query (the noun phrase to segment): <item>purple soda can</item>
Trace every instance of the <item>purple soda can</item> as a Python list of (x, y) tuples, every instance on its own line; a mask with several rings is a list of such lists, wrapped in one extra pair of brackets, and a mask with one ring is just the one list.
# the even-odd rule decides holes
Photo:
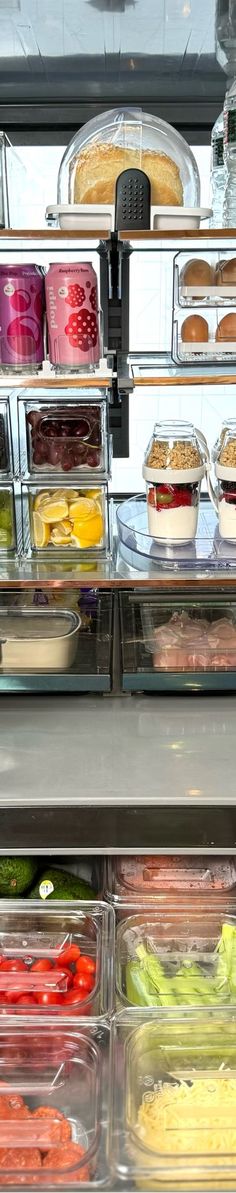
[(18, 372), (37, 373), (42, 364), (44, 356), (44, 278), (39, 266), (33, 264), (15, 265), (1, 264), (0, 269), (0, 371), (5, 373)]

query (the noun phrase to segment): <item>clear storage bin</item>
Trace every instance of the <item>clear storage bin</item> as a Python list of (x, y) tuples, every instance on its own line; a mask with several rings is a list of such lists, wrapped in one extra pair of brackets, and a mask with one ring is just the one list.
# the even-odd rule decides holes
[(146, 652), (151, 654), (153, 669), (162, 672), (213, 672), (236, 670), (236, 605), (234, 601), (229, 603), (221, 598), (220, 600), (183, 601), (182, 606), (180, 601), (170, 602), (159, 602), (154, 598), (142, 603), (141, 612), (144, 640)]
[(30, 609), (26, 607), (17, 608), (0, 606), (0, 672), (60, 672), (67, 671), (73, 664), (76, 656), (78, 645), (78, 635), (81, 623), (80, 616), (70, 609), (53, 610), (46, 607), (37, 607)]
[(193, 313), (183, 316), (183, 311), (175, 311), (173, 318), (172, 339), (172, 356), (175, 363), (182, 363), (186, 362), (199, 364), (203, 362), (216, 363), (226, 360), (234, 362), (236, 358), (236, 311), (228, 310), (223, 316), (221, 312), (212, 309), (208, 312), (202, 312), (200, 307)]
[(175, 129), (164, 121), (137, 108), (126, 109), (118, 108), (104, 113), (87, 123), (76, 134), (67, 148), (60, 165), (57, 196), (58, 204), (74, 204), (95, 205), (113, 204), (115, 200), (115, 187), (118, 176), (127, 168), (139, 168), (148, 175), (151, 185), (151, 205), (198, 208), (200, 200), (200, 182), (197, 164), (188, 145)]
[(235, 1133), (236, 1065), (235, 1016), (230, 1010), (149, 1011), (149, 1017), (142, 1011), (124, 1011), (114, 1019), (112, 1030), (112, 1091), (110, 1141), (110, 1163), (114, 1179), (131, 1183), (141, 1190), (195, 1191), (225, 1190), (234, 1189), (236, 1176), (236, 1137)]
[(29, 482), (22, 485), (23, 550), (25, 554), (38, 553), (53, 556), (77, 554), (93, 556), (101, 553), (105, 554), (109, 546), (108, 505), (107, 483), (92, 486), (92, 482), (81, 487), (73, 487), (69, 484), (57, 485), (44, 481), (44, 487)]
[(156, 423), (144, 457), (143, 474), (146, 484), (148, 523), (149, 536), (157, 541), (183, 543), (192, 542), (196, 535), (199, 509), (201, 481), (206, 470), (208, 451), (205, 438), (189, 422), (174, 422)]
[(107, 1175), (104, 1140), (106, 1070), (109, 1036), (104, 1024), (102, 1035), (94, 1023), (91, 1031), (83, 1020), (79, 1030), (71, 1030), (65, 1024), (60, 1026), (60, 1034), (48, 1024), (33, 1026), (24, 1022), (17, 1028), (10, 1020), (8, 1025), (1, 1025), (0, 1033), (0, 1187), (18, 1189), (23, 1185), (30, 1189), (45, 1188), (52, 1190), (60, 1185), (65, 1189), (78, 1187), (97, 1188), (106, 1183)]
[(0, 399), (0, 476), (2, 479), (11, 473), (13, 469), (12, 450), (11, 421), (10, 423), (10, 407), (9, 398), (8, 397)]
[[(236, 987), (232, 963), (232, 959), (236, 945), (236, 914), (228, 915), (219, 909), (215, 911), (208, 904), (208, 915), (202, 913), (201, 908), (181, 908), (177, 894), (173, 898), (172, 907), (164, 914), (153, 911), (153, 905), (144, 909), (135, 907), (131, 916), (131, 908), (127, 905), (127, 919), (122, 919), (117, 928), (116, 947), (116, 992), (118, 1005), (155, 1006), (167, 1007), (186, 1006), (216, 1006), (229, 1005), (236, 1007)], [(236, 898), (234, 904), (236, 913)]]
[(107, 399), (96, 397), (92, 399), (86, 397), (78, 398), (59, 396), (52, 397), (48, 395), (38, 401), (34, 394), (34, 398), (18, 397), (18, 413), (20, 452), (20, 467), (21, 475), (50, 475), (56, 473), (65, 477), (72, 474), (107, 473), (109, 469), (108, 448), (108, 424)]
[(15, 509), (14, 490), (12, 484), (0, 483), (0, 557), (15, 553), (16, 547), (16, 530)]
[(232, 255), (232, 251), (226, 251), (222, 260), (221, 253), (209, 252), (203, 255), (202, 248), (193, 257), (186, 253), (181, 252), (176, 255), (174, 261), (174, 304), (185, 307), (206, 306), (236, 306), (236, 259)]
[(69, 1017), (75, 1020), (81, 1015), (102, 1018), (113, 1007), (113, 942), (114, 922), (112, 909), (102, 902), (64, 902), (59, 900), (46, 902), (52, 888), (50, 882), (42, 881), (41, 903), (36, 900), (0, 900), (0, 1019), (6, 1015), (37, 1017)]
[(188, 906), (189, 899), (194, 899), (201, 908), (203, 901), (208, 910), (210, 899), (213, 910), (216, 901), (225, 912), (233, 909), (236, 884), (236, 867), (234, 858), (219, 859), (218, 857), (167, 856), (144, 854), (139, 855), (108, 858), (105, 865), (105, 887), (106, 897), (115, 907), (123, 912), (128, 903), (133, 904), (137, 901), (143, 904), (157, 903), (157, 909), (162, 903), (173, 902), (177, 896)]
[(214, 507), (218, 515), (219, 523), (219, 532), (220, 538), (232, 543), (236, 543), (236, 423), (232, 420), (224, 424), (218, 441), (213, 450), (213, 455), (216, 480), (216, 489), (212, 484), (210, 476), (208, 474), (208, 491)]

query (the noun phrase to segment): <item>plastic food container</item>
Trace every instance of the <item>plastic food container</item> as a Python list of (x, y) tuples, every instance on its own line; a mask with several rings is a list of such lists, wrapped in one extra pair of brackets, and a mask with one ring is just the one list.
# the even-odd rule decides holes
[(126, 1011), (115, 1017), (112, 1028), (112, 1055), (113, 1069), (110, 1141), (110, 1161), (114, 1178), (132, 1182), (141, 1190), (204, 1190), (226, 1190), (234, 1188), (236, 1171), (235, 1110), (236, 1092), (236, 1048), (234, 1015), (226, 1010), (205, 1011), (150, 1011), (148, 1020), (143, 1011)]
[(226, 252), (222, 261), (220, 252), (211, 252), (205, 253), (200, 250), (193, 256), (181, 252), (176, 254), (174, 261), (174, 303), (184, 307), (207, 306), (236, 306), (236, 258), (232, 258), (232, 252)]
[(0, 401), (0, 475), (3, 477), (8, 475), (12, 470), (12, 442), (10, 416), (10, 408), (9, 399), (7, 398)]
[(208, 491), (214, 507), (218, 515), (219, 523), (219, 536), (229, 542), (236, 543), (236, 422), (232, 420), (224, 424), (218, 441), (213, 450), (213, 454), (216, 482), (217, 480), (216, 489), (213, 485), (209, 473), (208, 476)]
[(106, 398), (94, 400), (87, 399), (83, 401), (70, 399), (50, 399), (30, 400), (18, 397), (18, 405), (20, 448), (20, 470), (26, 475), (60, 473), (64, 476), (70, 474), (102, 472), (108, 472), (108, 460), (107, 403)]
[(48, 1025), (21, 1024), (20, 1030), (9, 1021), (8, 1026), (1, 1025), (0, 1034), (0, 1081), (1, 1085), (0, 1104), (0, 1187), (18, 1189), (23, 1185), (30, 1189), (41, 1188), (76, 1187), (97, 1188), (107, 1182), (107, 1171), (104, 1144), (103, 1116), (105, 1104), (105, 1061), (108, 1051), (108, 1032), (104, 1025), (102, 1036), (95, 1024), (90, 1032), (85, 1020), (81, 1022), (80, 1030), (71, 1030), (65, 1024), (60, 1027), (60, 1034)]
[(220, 362), (226, 360), (236, 360), (236, 310), (225, 310), (224, 316), (219, 310), (204, 311), (204, 316), (201, 308), (196, 307), (193, 312), (183, 316), (183, 311), (176, 311), (173, 318), (172, 341), (172, 357), (177, 364), (187, 362), (199, 364), (203, 362)]
[(62, 486), (44, 482), (44, 487), (29, 482), (22, 485), (23, 548), (26, 554), (37, 552), (50, 556), (76, 553), (87, 554), (105, 553), (108, 542), (107, 483), (91, 486), (91, 482), (80, 488), (66, 484)]
[[(45, 893), (41, 895), (42, 903), (35, 900), (0, 900), (0, 951), (2, 959), (0, 970), (0, 1018), (7, 1014), (16, 1016), (61, 1018), (66, 1016), (75, 1020), (82, 1015), (100, 1019), (113, 1008), (113, 948), (114, 914), (112, 908), (99, 901), (63, 902), (58, 899), (54, 905), (47, 903), (50, 883), (44, 881)], [(78, 983), (77, 976), (83, 974), (83, 982)]]
[(224, 910), (233, 910), (233, 902), (236, 883), (236, 868), (234, 858), (228, 858), (188, 856), (162, 856), (142, 855), (118, 857), (107, 860), (105, 881), (106, 897), (115, 906), (124, 910), (125, 904), (134, 904), (138, 899), (142, 904), (157, 901), (158, 905), (163, 902), (183, 899), (187, 906), (190, 899), (196, 898), (198, 903), (205, 899), (205, 906), (209, 908), (209, 898), (213, 907), (217, 901)]
[(170, 602), (158, 603), (155, 599), (142, 602), (141, 615), (146, 653), (151, 653), (153, 666), (156, 671), (164, 672), (190, 672), (227, 671), (236, 669), (236, 607), (234, 603), (208, 601), (200, 602), (176, 602), (174, 607)]
[(195, 537), (197, 529), (201, 481), (205, 473), (208, 456), (208, 451), (205, 438), (191, 423), (183, 422), (155, 423), (153, 434), (144, 456), (143, 475), (146, 483), (148, 526), (150, 536), (157, 541), (182, 544), (192, 541)]
[(117, 108), (102, 114), (83, 126), (73, 138), (64, 155), (59, 169), (57, 198), (59, 205), (69, 204), (100, 206), (114, 204), (116, 180), (121, 173), (128, 168), (138, 167), (148, 175), (151, 185), (151, 204), (160, 207), (199, 207), (200, 193), (200, 181), (197, 165), (189, 146), (174, 128), (165, 122), (139, 109), (127, 109)]
[(16, 535), (15, 512), (14, 493), (12, 484), (2, 483), (4, 484), (0, 484), (0, 556), (14, 553), (16, 548)]
[(78, 642), (78, 635), (81, 623), (80, 617), (67, 609), (58, 611), (46, 608), (23, 608), (1, 607), (0, 612), (0, 670), (5, 671), (65, 671), (72, 666), (76, 655)]
[(116, 991), (118, 1004), (124, 1005), (173, 1007), (184, 1006), (209, 1006), (236, 1005), (236, 988), (232, 962), (236, 941), (236, 914), (230, 916), (219, 910), (214, 912), (210, 907), (209, 915), (203, 914), (197, 908), (188, 910), (186, 906), (181, 912), (177, 895), (173, 900), (172, 909), (165, 915), (155, 912), (152, 907), (145, 909), (145, 917), (141, 907), (131, 915), (127, 905), (128, 918), (121, 921), (117, 928), (116, 949)]

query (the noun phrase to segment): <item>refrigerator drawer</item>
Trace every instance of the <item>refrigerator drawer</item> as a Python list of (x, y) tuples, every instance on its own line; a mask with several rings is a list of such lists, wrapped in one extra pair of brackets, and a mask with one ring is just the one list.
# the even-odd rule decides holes
[(236, 690), (236, 597), (195, 595), (172, 597), (164, 596), (154, 593), (121, 593), (120, 598), (121, 646), (122, 654), (122, 689), (130, 691), (157, 691)]

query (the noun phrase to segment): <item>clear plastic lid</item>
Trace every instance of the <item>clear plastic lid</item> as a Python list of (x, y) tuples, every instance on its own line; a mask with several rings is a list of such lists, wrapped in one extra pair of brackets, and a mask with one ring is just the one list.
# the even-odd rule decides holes
[(234, 470), (236, 469), (236, 421), (231, 425), (227, 424), (223, 433), (219, 446), (218, 455), (217, 454), (218, 463), (223, 467)]
[(219, 459), (228, 430), (233, 436), (235, 433), (235, 440), (236, 438), (236, 418), (234, 419), (228, 419), (224, 420), (218, 437), (216, 441), (212, 450), (212, 459), (214, 463), (218, 459)]
[(180, 905), (177, 897), (166, 915), (151, 908), (145, 910), (145, 917), (141, 911), (120, 921), (117, 930), (116, 953), (116, 989), (120, 1003), (146, 1007), (155, 1006), (219, 1006), (229, 1004), (235, 1007), (235, 986), (231, 965), (231, 959), (236, 939), (236, 919), (234, 914), (211, 908), (209, 916), (201, 912), (196, 904), (189, 909)]
[(110, 204), (115, 202), (115, 184), (120, 173), (129, 168), (139, 168), (148, 175), (151, 185), (151, 201), (153, 205), (185, 207), (198, 207), (200, 202), (200, 182), (198, 168), (194, 157), (187, 143), (173, 127), (164, 121), (138, 109), (121, 109), (110, 110), (89, 122), (74, 136), (64, 155), (59, 169), (57, 198), (59, 204)]
[(193, 424), (186, 422), (169, 421), (156, 423), (144, 457), (143, 475), (146, 480), (160, 480), (171, 479), (177, 483), (199, 480), (204, 474), (208, 452), (206, 441), (199, 431), (194, 428)]
[(232, 889), (236, 883), (236, 867), (234, 858), (219, 859), (218, 857), (178, 856), (137, 855), (120, 857), (113, 860), (113, 888), (123, 894), (127, 900), (138, 893), (150, 896), (163, 892), (172, 893), (184, 892), (188, 894), (209, 891), (222, 892)]

